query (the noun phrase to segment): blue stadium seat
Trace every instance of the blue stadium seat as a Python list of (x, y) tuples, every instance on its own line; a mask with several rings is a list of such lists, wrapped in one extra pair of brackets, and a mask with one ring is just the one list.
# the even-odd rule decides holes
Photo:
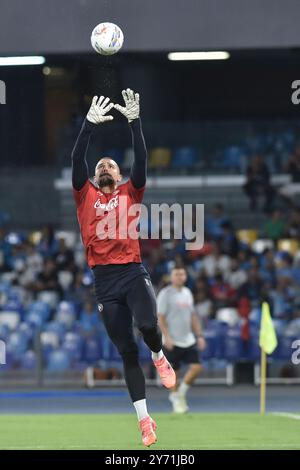
[(195, 166), (196, 162), (197, 162), (198, 156), (197, 150), (193, 147), (181, 147), (176, 149), (175, 149), (173, 154), (171, 163), (173, 168), (190, 168), (194, 166)]
[(215, 328), (209, 328), (204, 331), (204, 335), (206, 343), (206, 348), (201, 352), (201, 356), (203, 360), (208, 360), (216, 357), (217, 355), (218, 343), (218, 330)]
[(10, 332), (10, 330), (8, 326), (4, 324), (0, 324), (0, 340), (4, 341), (6, 342), (9, 336)]
[(22, 369), (29, 370), (34, 370), (36, 366), (36, 355), (34, 351), (32, 350), (27, 350), (21, 359), (21, 365)]
[(23, 316), (24, 310), (23, 306), (19, 299), (14, 296), (14, 297), (9, 296), (9, 297), (6, 303), (4, 304), (3, 309), (3, 310), (8, 311), (17, 312), (20, 316), (21, 317)]
[(11, 353), (11, 354), (14, 359), (21, 359), (23, 355), (26, 351), (28, 346), (28, 340), (25, 334), (20, 332), (13, 332), (9, 337), (7, 343), (7, 351)]
[(243, 357), (242, 342), (240, 328), (228, 328), (227, 333), (224, 340), (224, 358), (229, 361), (231, 362), (235, 362), (242, 358)]
[(48, 357), (47, 370), (51, 372), (64, 372), (70, 369), (71, 363), (70, 358), (67, 352), (61, 349), (59, 349), (51, 352)]
[(50, 331), (54, 332), (58, 335), (60, 340), (62, 340), (64, 336), (65, 332), (65, 328), (64, 325), (55, 321), (54, 321), (47, 323), (44, 328), (44, 331)]
[(241, 171), (242, 167), (242, 161), (243, 153), (240, 147), (236, 146), (230, 146), (224, 150), (223, 156), (221, 164), (222, 168), (230, 170), (234, 170)]
[(35, 301), (30, 304), (27, 310), (27, 314), (31, 312), (35, 313), (41, 317), (43, 323), (47, 321), (49, 318), (51, 313), (51, 309), (49, 305), (45, 302), (41, 301)]
[(294, 336), (288, 335), (282, 335), (277, 338), (278, 340), (278, 345), (276, 349), (273, 354), (275, 359), (286, 360), (290, 362), (293, 351), (294, 351), (291, 346), (293, 342), (299, 338)]
[(89, 338), (85, 340), (84, 349), (84, 360), (89, 363), (92, 363), (97, 361), (101, 359), (102, 357), (102, 351), (100, 341), (93, 338)]
[(34, 335), (34, 331), (33, 327), (29, 324), (25, 322), (22, 322), (18, 327), (17, 331), (21, 332), (24, 334), (25, 334), (29, 341), (33, 340)]
[(83, 341), (81, 337), (78, 333), (74, 332), (67, 332), (63, 340), (62, 345), (62, 349), (66, 350), (69, 354), (72, 360), (80, 361), (82, 355)]
[(139, 337), (137, 342), (139, 351), (139, 358), (141, 362), (147, 362), (151, 361), (151, 352), (149, 348), (141, 337)]
[(44, 322), (44, 320), (42, 316), (37, 312), (29, 312), (26, 314), (25, 321), (26, 323), (31, 326), (40, 328), (43, 326)]
[(260, 360), (261, 352), (261, 350), (259, 344), (259, 328), (250, 327), (250, 337), (249, 341), (248, 348), (249, 359), (254, 361), (256, 362)]

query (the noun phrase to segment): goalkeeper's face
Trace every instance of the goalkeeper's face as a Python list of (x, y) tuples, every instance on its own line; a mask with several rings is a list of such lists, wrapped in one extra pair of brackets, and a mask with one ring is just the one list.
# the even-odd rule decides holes
[(117, 183), (121, 181), (122, 177), (119, 167), (115, 161), (109, 158), (102, 158), (96, 166), (95, 171), (95, 175), (94, 180), (97, 185), (101, 188), (108, 186), (115, 187)]

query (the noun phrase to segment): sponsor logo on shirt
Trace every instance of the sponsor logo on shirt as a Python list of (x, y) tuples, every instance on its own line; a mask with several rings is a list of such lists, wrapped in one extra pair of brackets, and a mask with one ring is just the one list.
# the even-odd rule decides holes
[(101, 202), (100, 198), (98, 198), (94, 205), (94, 208), (97, 209), (101, 209), (108, 212), (114, 210), (119, 204), (118, 195), (117, 195), (114, 197), (106, 204), (101, 203)]

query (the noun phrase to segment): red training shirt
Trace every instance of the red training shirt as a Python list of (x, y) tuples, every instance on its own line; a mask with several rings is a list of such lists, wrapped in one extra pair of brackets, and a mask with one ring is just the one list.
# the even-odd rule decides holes
[(140, 210), (140, 204), (143, 198), (145, 187), (138, 189), (135, 188), (130, 180), (123, 184), (119, 185), (115, 191), (111, 193), (104, 193), (93, 185), (90, 180), (87, 180), (83, 187), (78, 191), (73, 188), (73, 193), (77, 208), (77, 216), (80, 228), (82, 240), (85, 248), (87, 263), (91, 268), (96, 265), (123, 264), (133, 262), (140, 263), (141, 261), (138, 233), (136, 229)]

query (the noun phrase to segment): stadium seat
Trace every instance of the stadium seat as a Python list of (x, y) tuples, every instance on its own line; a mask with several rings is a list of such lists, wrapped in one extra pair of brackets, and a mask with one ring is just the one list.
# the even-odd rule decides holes
[(21, 361), (21, 365), (22, 369), (27, 370), (32, 370), (36, 368), (36, 355), (34, 351), (32, 350), (27, 350), (22, 356)]
[(236, 233), (236, 235), (239, 241), (246, 244), (247, 245), (252, 246), (252, 245), (257, 239), (257, 230), (247, 229), (241, 229), (243, 230), (238, 230)]
[(197, 150), (193, 147), (182, 147), (175, 149), (172, 157), (172, 161), (171, 164), (173, 168), (183, 169), (185, 168), (189, 168), (193, 167), (196, 163), (198, 158)]
[(137, 342), (139, 351), (139, 358), (141, 362), (150, 362), (151, 360), (151, 352), (149, 348), (145, 343), (143, 339), (140, 337)]
[(10, 329), (9, 328), (6, 324), (1, 324), (0, 322), (0, 340), (6, 342), (8, 338), (10, 333)]
[(9, 351), (15, 359), (20, 359), (27, 349), (28, 344), (28, 340), (25, 334), (24, 334), (20, 332), (13, 332), (9, 337), (7, 343), (7, 351)]
[(244, 156), (242, 151), (240, 147), (236, 146), (230, 146), (225, 149), (223, 155), (223, 159), (222, 157), (221, 164), (222, 168), (229, 170), (241, 171), (243, 166), (243, 158)]
[(296, 255), (296, 254), (299, 250), (299, 241), (295, 239), (282, 239), (278, 241), (278, 250), (280, 251), (284, 251), (289, 253), (292, 255)]
[(157, 148), (151, 149), (149, 152), (149, 168), (166, 168), (170, 166), (171, 158), (171, 151), (169, 148), (159, 147)]
[(71, 359), (74, 360), (78, 361), (81, 359), (83, 342), (81, 337), (78, 333), (72, 332), (67, 332), (63, 340), (62, 345), (62, 349), (68, 352)]
[(17, 331), (21, 332), (24, 333), (30, 342), (33, 338), (34, 334), (34, 329), (30, 326), (31, 325), (25, 322), (23, 322), (19, 324)]
[(235, 362), (242, 358), (242, 344), (240, 328), (228, 328), (226, 336), (224, 340), (224, 358), (231, 362)]
[(72, 328), (75, 322), (76, 316), (76, 307), (74, 303), (75, 302), (66, 301), (62, 301), (58, 304), (57, 309), (57, 311), (55, 315), (55, 321), (56, 321), (62, 324), (68, 329)]
[(206, 348), (201, 352), (201, 356), (203, 360), (207, 360), (215, 358), (217, 356), (218, 336), (218, 329), (216, 328), (208, 328), (210, 329), (206, 329), (203, 333), (206, 343)]
[(18, 312), (6, 311), (2, 311), (0, 314), (0, 325), (4, 325), (8, 326), (10, 330), (15, 330), (18, 326), (20, 322), (20, 315)]
[(36, 327), (41, 328), (44, 323), (43, 317), (38, 313), (33, 311), (34, 312), (28, 312), (25, 317), (25, 322), (29, 325), (33, 327)]
[(277, 359), (290, 361), (292, 356), (293, 350), (291, 346), (294, 341), (300, 339), (296, 336), (292, 335), (282, 335), (278, 337), (278, 341), (277, 352), (275, 349), (274, 354)]
[(41, 301), (33, 301), (29, 306), (27, 310), (27, 313), (35, 313), (41, 317), (43, 321), (44, 322), (48, 320), (50, 316), (51, 312), (51, 309), (48, 303)]
[(21, 317), (23, 314), (23, 310), (24, 312), (23, 306), (19, 299), (15, 297), (10, 295), (6, 302), (3, 306), (3, 310), (18, 313)]
[(48, 357), (47, 370), (50, 372), (64, 372), (70, 369), (71, 363), (69, 355), (66, 351), (60, 349), (51, 352)]
[(100, 344), (100, 341), (93, 338), (89, 338), (85, 340), (84, 349), (84, 360), (89, 363), (93, 363), (97, 361), (102, 358), (102, 352)]
[(59, 298), (58, 293), (57, 293), (53, 291), (43, 291), (39, 293), (38, 292), (37, 299), (38, 300), (42, 301), (48, 304), (51, 308), (55, 308), (57, 306)]
[(40, 338), (42, 346), (43, 347), (47, 348), (48, 346), (52, 349), (57, 349), (59, 345), (59, 338), (58, 334), (52, 331), (45, 331), (41, 333)]
[(65, 326), (61, 323), (59, 323), (55, 321), (51, 321), (44, 326), (44, 331), (46, 331), (53, 332), (57, 334), (60, 340), (62, 340), (65, 334)]

